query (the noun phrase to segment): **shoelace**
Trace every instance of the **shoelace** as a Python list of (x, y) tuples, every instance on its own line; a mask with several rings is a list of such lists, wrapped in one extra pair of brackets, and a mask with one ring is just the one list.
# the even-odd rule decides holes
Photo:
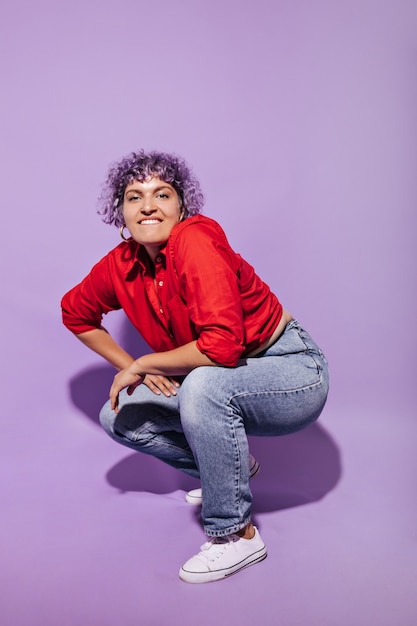
[(208, 541), (203, 544), (200, 548), (201, 551), (198, 555), (201, 559), (207, 562), (216, 560), (234, 543), (240, 539), (237, 535), (229, 535), (224, 537), (214, 537)]

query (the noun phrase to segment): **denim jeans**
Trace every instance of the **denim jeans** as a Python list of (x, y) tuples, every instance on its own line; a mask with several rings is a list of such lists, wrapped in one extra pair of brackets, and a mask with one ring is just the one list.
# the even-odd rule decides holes
[(325, 404), (328, 391), (328, 367), (323, 353), (297, 321), (291, 320), (277, 341), (269, 348), (255, 357), (242, 359), (235, 368), (211, 366), (197, 367), (184, 378), (176, 396), (155, 395), (144, 385), (138, 386), (130, 397), (122, 390), (119, 400), (119, 411), (116, 415), (107, 402), (100, 414), (100, 420), (107, 433), (118, 442), (133, 449), (156, 457), (172, 466), (200, 479), (203, 492), (202, 518), (205, 532), (212, 537), (231, 534), (243, 528), (250, 520), (252, 496), (249, 484), (249, 455), (247, 435), (268, 436), (281, 436), (300, 430), (318, 418)]

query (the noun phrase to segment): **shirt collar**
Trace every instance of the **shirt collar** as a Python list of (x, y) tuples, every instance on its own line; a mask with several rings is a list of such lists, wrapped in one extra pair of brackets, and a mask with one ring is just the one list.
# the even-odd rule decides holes
[[(146, 273), (150, 273), (152, 267), (150, 259), (144, 246), (133, 241), (128, 241), (128, 248), (126, 256), (126, 276), (130, 273), (136, 263), (138, 264), (141, 270), (142, 275)], [(160, 250), (158, 254), (162, 259), (162, 264), (166, 267), (166, 248), (167, 244), (165, 244)]]

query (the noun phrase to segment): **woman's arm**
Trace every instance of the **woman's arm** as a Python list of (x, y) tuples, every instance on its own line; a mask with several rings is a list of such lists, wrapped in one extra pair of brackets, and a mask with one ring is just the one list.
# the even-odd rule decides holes
[(196, 345), (198, 341), (193, 341), (180, 347), (164, 352), (152, 353), (139, 357), (132, 365), (132, 370), (141, 373), (160, 374), (169, 376), (178, 375), (185, 375), (195, 368), (201, 366), (218, 365), (198, 349)]
[[(123, 371), (131, 365), (135, 364), (134, 358), (123, 349), (104, 328), (99, 328), (75, 335), (81, 342), (89, 348), (101, 356), (118, 370)], [(154, 394), (159, 395), (162, 393), (166, 396), (176, 395), (176, 389), (180, 386), (178, 382), (170, 376), (162, 375), (158, 372), (151, 371), (141, 380)], [(150, 357), (157, 356), (151, 354)]]
[(121, 371), (115, 376), (110, 392), (110, 397), (112, 409), (117, 411), (119, 393), (123, 388), (128, 387), (127, 392), (129, 395), (133, 393), (134, 389), (143, 382), (146, 375), (161, 375), (165, 377), (169, 377), (177, 375), (185, 375), (197, 367), (202, 366), (212, 366), (217, 364), (200, 352), (196, 346), (197, 341), (194, 341), (169, 351), (149, 354), (139, 357), (125, 369)]
[(133, 357), (126, 352), (113, 338), (104, 328), (98, 328), (75, 335), (83, 344), (101, 356), (117, 369), (122, 370), (126, 368), (134, 362)]

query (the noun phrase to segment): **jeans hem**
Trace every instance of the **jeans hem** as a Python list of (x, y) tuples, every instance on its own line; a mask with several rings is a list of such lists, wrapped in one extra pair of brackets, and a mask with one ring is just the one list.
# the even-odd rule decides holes
[(246, 520), (238, 524), (236, 524), (225, 529), (219, 530), (212, 530), (204, 527), (205, 534), (212, 537), (222, 537), (230, 535), (235, 533), (244, 528), (251, 522), (251, 518), (249, 516)]

